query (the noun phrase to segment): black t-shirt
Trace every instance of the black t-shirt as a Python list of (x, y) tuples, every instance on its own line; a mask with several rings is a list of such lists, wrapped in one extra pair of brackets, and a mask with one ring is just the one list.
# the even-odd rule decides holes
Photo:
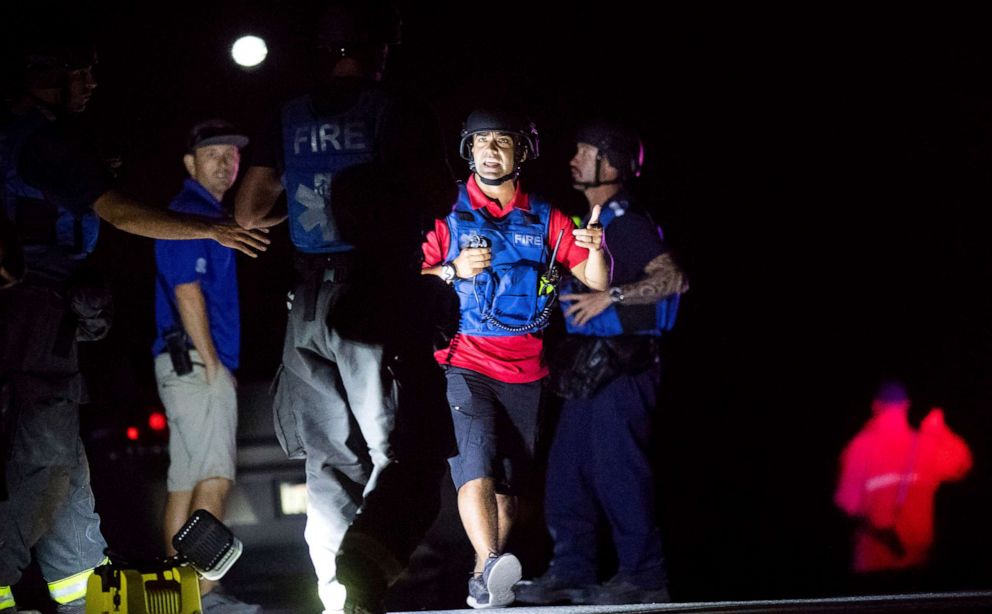
[(622, 215), (615, 218), (605, 229), (605, 241), (608, 250), (613, 259), (613, 271), (612, 286), (631, 284), (643, 278), (645, 268), (650, 261), (667, 251), (658, 228), (650, 217), (636, 206), (632, 206)]
[[(667, 249), (658, 227), (647, 213), (634, 203), (623, 214), (616, 217), (605, 227), (605, 243), (613, 261), (612, 286), (619, 286), (637, 282), (645, 276), (644, 269), (650, 261), (665, 253)], [(641, 330), (655, 326), (655, 304), (646, 305), (622, 305), (618, 307), (618, 314), (625, 330)]]

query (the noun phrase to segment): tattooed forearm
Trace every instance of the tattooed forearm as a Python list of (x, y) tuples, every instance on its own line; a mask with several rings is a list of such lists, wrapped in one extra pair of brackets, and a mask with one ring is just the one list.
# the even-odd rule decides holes
[(647, 304), (652, 303), (672, 294), (682, 294), (689, 290), (688, 282), (684, 274), (669, 254), (662, 254), (649, 262), (645, 268), (646, 277), (640, 281), (620, 286), (624, 296), (624, 304)]

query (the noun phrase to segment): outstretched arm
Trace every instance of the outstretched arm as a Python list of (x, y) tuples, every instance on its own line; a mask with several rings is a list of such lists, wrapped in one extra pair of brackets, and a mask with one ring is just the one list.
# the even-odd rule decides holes
[(139, 202), (114, 189), (99, 196), (92, 206), (97, 215), (119, 229), (129, 233), (156, 239), (211, 239), (227, 247), (236, 249), (252, 257), (256, 257), (258, 252), (266, 251), (269, 240), (263, 231), (245, 229), (235, 225), (204, 217), (180, 214), (163, 209), (154, 208)]

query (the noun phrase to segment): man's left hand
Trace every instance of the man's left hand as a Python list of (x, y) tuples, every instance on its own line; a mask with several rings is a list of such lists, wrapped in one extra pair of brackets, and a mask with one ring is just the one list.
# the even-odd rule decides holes
[(584, 228), (576, 229), (572, 231), (578, 246), (593, 251), (599, 251), (602, 247), (602, 240), (603, 232), (602, 225), (598, 222), (601, 211), (601, 206), (597, 205), (593, 208), (588, 225)]
[(565, 311), (565, 316), (572, 318), (574, 323), (579, 326), (583, 325), (602, 312), (612, 304), (612, 302), (608, 292), (602, 291), (576, 294), (565, 294), (560, 297), (561, 301), (571, 303)]

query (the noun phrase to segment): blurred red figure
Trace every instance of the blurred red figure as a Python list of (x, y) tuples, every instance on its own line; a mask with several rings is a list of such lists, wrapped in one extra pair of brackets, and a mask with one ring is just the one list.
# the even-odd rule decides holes
[(855, 572), (867, 572), (924, 566), (933, 538), (934, 495), (942, 482), (962, 479), (971, 468), (972, 456), (966, 443), (945, 425), (942, 408), (932, 408), (917, 431), (908, 423), (909, 397), (900, 383), (889, 383), (881, 386), (872, 406), (873, 416), (846, 448), (841, 457), (840, 477), (835, 497), (836, 504), (850, 516), (861, 521), (856, 531), (852, 567)]

